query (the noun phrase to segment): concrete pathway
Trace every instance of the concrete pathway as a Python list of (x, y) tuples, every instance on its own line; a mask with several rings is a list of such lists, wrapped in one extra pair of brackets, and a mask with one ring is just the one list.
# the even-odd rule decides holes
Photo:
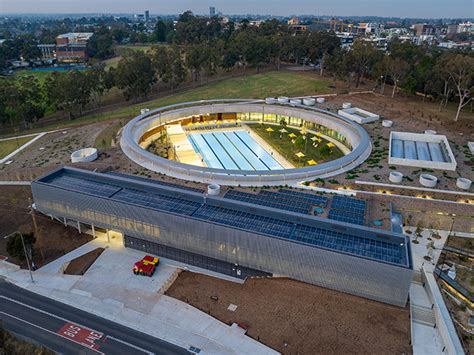
[[(6, 262), (0, 263), (0, 274), (19, 286), (102, 317), (111, 320), (188, 349), (192, 346), (200, 349), (207, 354), (278, 354), (275, 351), (252, 339), (244, 334), (243, 330), (235, 326), (229, 326), (185, 303), (162, 294), (178, 275), (179, 269), (174, 265), (162, 261), (153, 277), (150, 278), (132, 275), (131, 268), (134, 262), (142, 258), (145, 253), (123, 247), (122, 239), (113, 236), (109, 243), (105, 234), (97, 233), (99, 237), (34, 272), (35, 283), (30, 283), (28, 272)], [(63, 275), (61, 271), (65, 264), (76, 257), (93, 250), (98, 247), (107, 248), (83, 276)]]
[[(33, 134), (37, 136), (35, 137), (18, 148), (0, 160), (0, 164), (2, 164), (8, 161), (14, 156), (18, 153), (32, 144), (41, 138), (49, 132), (42, 132), (44, 133), (35, 134)], [(24, 136), (20, 136), (18, 137), (14, 137), (6, 139), (2, 139), (5, 140), (11, 140), (22, 137), (26, 137)], [(32, 135), (25, 135), (28, 136), (34, 136)]]

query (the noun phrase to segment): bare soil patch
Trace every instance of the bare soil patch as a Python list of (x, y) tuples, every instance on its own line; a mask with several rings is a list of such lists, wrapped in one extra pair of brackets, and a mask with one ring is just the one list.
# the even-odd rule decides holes
[[(34, 247), (33, 259), (38, 268), (46, 264), (92, 240), (92, 236), (85, 234), (81, 234), (73, 228), (67, 227), (55, 220), (52, 220), (48, 217), (40, 213), (35, 213), (38, 229), (38, 234), (35, 234), (36, 240)], [(0, 255), (8, 255), (6, 251), (6, 240), (2, 237), (18, 230), (25, 233), (33, 232), (34, 228), (29, 206), (28, 198), (31, 198), (31, 190), (29, 186), (1, 186), (0, 191)], [(14, 258), (9, 257), (9, 261), (13, 262), (26, 268), (26, 262), (22, 262)]]
[(89, 268), (102, 253), (106, 249), (102, 248), (97, 248), (93, 250), (70, 261), (70, 262), (64, 271), (64, 274), (75, 275), (84, 275)]
[[(356, 189), (361, 189), (360, 185), (355, 184), (355, 180), (361, 180), (384, 183), (389, 183), (388, 179), (390, 171), (395, 170), (402, 172), (405, 177), (402, 185), (422, 187), (418, 182), (419, 175), (423, 172), (432, 172), (439, 180), (437, 188), (458, 190), (455, 185), (457, 177), (474, 178), (474, 158), (467, 148), (467, 142), (474, 140), (474, 122), (473, 115), (463, 111), (458, 123), (453, 121), (454, 114), (453, 110), (446, 110), (438, 112), (438, 105), (433, 102), (423, 102), (418, 98), (399, 95), (392, 99), (391, 97), (377, 94), (357, 94), (355, 95), (340, 95), (330, 98), (322, 107), (336, 112), (341, 107), (343, 102), (351, 102), (353, 107), (358, 107), (380, 115), (381, 121), (363, 125), (369, 134), (373, 145), (373, 151), (371, 157), (357, 168), (348, 173), (339, 175), (333, 179), (326, 179), (326, 187), (345, 186), (350, 186)], [(426, 130), (435, 130), (439, 134), (446, 135), (458, 165), (456, 172), (415, 168), (402, 166), (396, 166), (390, 167), (388, 163), (389, 138), (391, 130), (422, 133)], [(382, 119), (391, 119), (395, 125), (391, 128), (382, 127), (381, 123)], [(364, 187), (365, 189), (380, 190), (380, 188), (374, 188)]]
[[(240, 284), (190, 272), (182, 272), (165, 294), (190, 304), (227, 324), (235, 323), (244, 324), (248, 327), (247, 335), (284, 354), (411, 354), (409, 309), (392, 306), (288, 279), (248, 279), (244, 284)], [(227, 309), (231, 303), (238, 307), (233, 313)], [(217, 296), (218, 300), (213, 300), (210, 296)]]

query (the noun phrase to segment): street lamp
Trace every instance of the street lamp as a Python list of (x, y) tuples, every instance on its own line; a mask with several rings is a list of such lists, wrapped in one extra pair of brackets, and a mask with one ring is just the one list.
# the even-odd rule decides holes
[(27, 263), (28, 268), (32, 284), (34, 281), (30, 264), (24, 241), (23, 235), (20, 231), (16, 231), (4, 237), (4, 239), (7, 239), (17, 234), (19, 234), (21, 238), (23, 248), (25, 256)]

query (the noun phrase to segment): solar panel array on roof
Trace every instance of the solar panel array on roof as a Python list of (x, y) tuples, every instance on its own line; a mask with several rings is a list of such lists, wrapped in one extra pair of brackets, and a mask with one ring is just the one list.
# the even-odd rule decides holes
[(177, 198), (159, 194), (154, 192), (148, 192), (125, 188), (114, 195), (113, 199), (132, 203), (142, 205), (156, 209), (191, 216), (202, 204), (185, 199)]
[(193, 217), (226, 225), (232, 226), (243, 229), (273, 236), (285, 237), (289, 235), (293, 226), (292, 223), (268, 217), (260, 216), (245, 212), (239, 211), (213, 206), (204, 205), (194, 213)]
[(353, 224), (364, 225), (366, 209), (366, 201), (345, 196), (336, 195), (333, 198), (328, 216), (329, 219), (340, 221)]
[(51, 178), (45, 182), (61, 187), (75, 191), (87, 193), (96, 195), (104, 197), (110, 197), (121, 189), (121, 187), (116, 186), (109, 184), (103, 184), (103, 183), (76, 177), (69, 175), (62, 174), (60, 175), (55, 175)]
[(190, 191), (202, 193), (204, 192), (204, 190), (199, 188), (184, 185), (176, 184), (164, 181), (147, 178), (134, 175), (117, 172), (107, 172), (107, 174), (124, 177), (127, 178), (154, 184), (163, 186), (167, 186), (177, 188), (184, 189)]
[(271, 236), (275, 236), (312, 245), (354, 254), (384, 261), (396, 263), (401, 263), (403, 257), (400, 249), (401, 247), (397, 244), (354, 236), (346, 233), (292, 223), (268, 217), (254, 215), (250, 213), (213, 206), (204, 205), (195, 212), (192, 216), (197, 218), (264, 234)]
[(230, 199), (279, 209), (304, 214), (310, 214), (313, 209), (314, 205), (327, 205), (327, 198), (323, 196), (319, 196), (300, 193), (298, 194), (290, 194), (274, 191), (260, 190), (258, 194), (250, 193), (234, 190), (228, 190), (224, 197)]
[(391, 262), (400, 263), (401, 259), (400, 252), (400, 246), (392, 243), (353, 236), (337, 231), (331, 231), (319, 228), (301, 225), (297, 225), (294, 234), (290, 239), (331, 249), (333, 249)]
[(321, 196), (303, 192), (291, 190), (281, 189), (280, 188), (279, 193), (282, 194), (292, 196), (299, 199), (310, 202), (311, 203), (319, 206), (324, 207), (326, 206), (328, 202), (328, 198), (324, 196)]
[[(100, 179), (94, 180), (81, 177), (77, 177), (67, 173), (62, 173), (43, 180), (43, 182), (75, 191), (82, 192), (114, 200), (187, 216), (205, 221), (242, 229), (251, 232), (281, 238), (311, 245), (371, 258), (400, 264), (404, 262), (405, 256), (403, 246), (399, 242), (378, 240), (371, 237), (363, 237), (338, 231), (329, 226), (322, 228), (308, 225), (304, 223), (293, 223), (283, 219), (264, 216), (254, 212), (216, 206), (195, 201), (190, 198), (186, 198), (184, 194), (178, 198), (152, 189), (145, 191), (117, 186), (122, 182), (112, 180), (104, 182)], [(335, 195), (332, 208), (339, 206), (365, 212), (365, 201)], [(302, 198), (293, 198), (293, 193), (278, 193), (267, 191), (261, 194), (253, 194), (257, 200), (286, 196), (291, 200), (300, 203)], [(231, 189), (231, 195), (239, 192)], [(319, 197), (313, 195), (309, 198)]]

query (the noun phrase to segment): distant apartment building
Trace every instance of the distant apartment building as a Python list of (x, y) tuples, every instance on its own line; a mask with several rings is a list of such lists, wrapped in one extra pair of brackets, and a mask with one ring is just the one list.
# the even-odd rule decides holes
[(415, 36), (429, 35), (433, 35), (435, 32), (435, 30), (433, 26), (429, 24), (417, 24), (413, 25), (413, 28)]
[(287, 21), (288, 27), (289, 29), (293, 31), (297, 34), (300, 34), (308, 30), (308, 26), (303, 24), (301, 24), (299, 19), (295, 17), (296, 18), (291, 18), (291, 19)]
[(92, 37), (93, 33), (83, 33), (76, 32), (63, 34), (56, 37), (56, 44), (42, 44), (38, 45), (42, 55), (42, 60), (56, 60), (60, 62), (81, 62), (87, 59), (87, 52), (86, 50), (88, 41)]
[(458, 30), (458, 25), (456, 24), (451, 24), (447, 26), (446, 36), (452, 36), (456, 34)]
[(382, 25), (378, 23), (359, 23), (358, 30), (357, 32), (361, 34), (373, 34), (377, 36), (378, 36), (383, 29), (384, 28), (383, 25)]
[(287, 22), (288, 25), (298, 25), (300, 22), (298, 18), (294, 17), (294, 18), (289, 19)]
[(147, 23), (150, 19), (149, 11), (147, 9), (145, 12), (145, 20)]
[(464, 22), (466, 23), (461, 23), (457, 25), (457, 33), (474, 33), (474, 23), (468, 22)]
[(211, 6), (209, 9), (209, 16), (212, 17), (216, 16), (216, 8)]

